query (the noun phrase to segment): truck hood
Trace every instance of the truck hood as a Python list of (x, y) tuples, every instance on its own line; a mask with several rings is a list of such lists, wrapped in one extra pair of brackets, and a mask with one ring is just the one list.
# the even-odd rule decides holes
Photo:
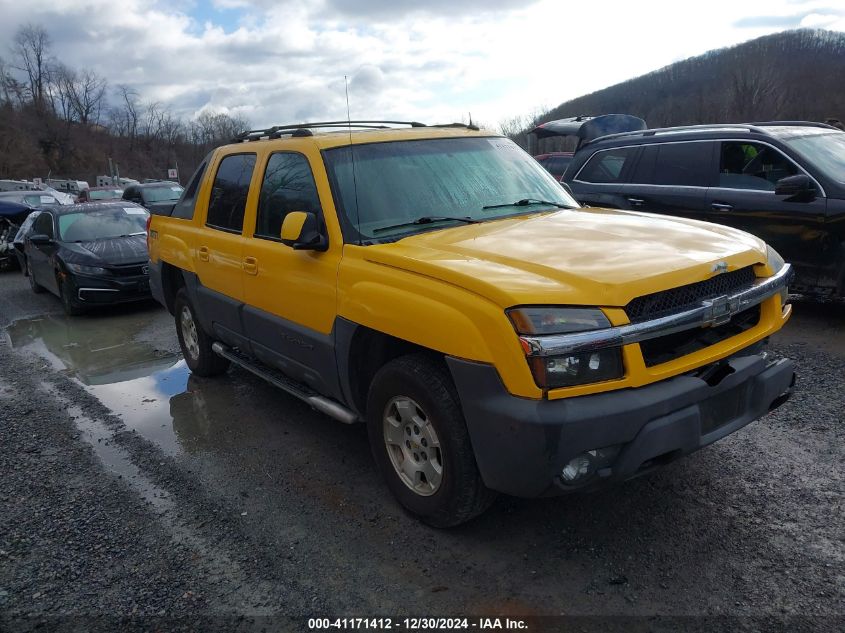
[(578, 209), (516, 217), (431, 231), (402, 239), (396, 242), (367, 247), (365, 257), (372, 262), (435, 278), (479, 294), (505, 307), (526, 303), (573, 304), (607, 306), (623, 306), (637, 296), (707, 279), (716, 274), (715, 264), (723, 262), (732, 270), (766, 262), (766, 246), (761, 240), (742, 231), (699, 221), (642, 213), (604, 209)]

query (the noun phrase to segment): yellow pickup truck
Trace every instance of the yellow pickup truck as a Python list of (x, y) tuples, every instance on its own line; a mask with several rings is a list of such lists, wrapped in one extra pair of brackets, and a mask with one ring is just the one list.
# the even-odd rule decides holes
[(174, 315), (177, 335), (188, 366), (197, 375), (212, 376), (236, 363), (344, 423), (366, 422), (374, 459), (394, 495), (405, 508), (433, 526), (454, 526), (483, 512), (497, 492), (530, 497), (589, 490), (638, 476), (728, 435), (785, 402), (796, 380), (792, 361), (769, 359), (763, 345), (791, 316), (786, 297), (792, 267), (756, 237), (724, 226), (635, 212), (580, 207), (560, 184), (510, 140), (470, 125), (428, 126), (390, 122), (326, 122), (249, 131), (207, 156), (169, 216), (153, 215), (148, 230), (152, 294)]

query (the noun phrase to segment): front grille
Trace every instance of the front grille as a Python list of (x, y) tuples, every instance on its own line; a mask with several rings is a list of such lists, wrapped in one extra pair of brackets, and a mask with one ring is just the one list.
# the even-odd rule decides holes
[(148, 263), (145, 262), (136, 264), (116, 266), (110, 266), (107, 268), (112, 275), (120, 277), (137, 276), (148, 274)]
[(664, 336), (641, 342), (640, 346), (646, 366), (651, 367), (688, 355), (742, 333), (754, 327), (760, 322), (761, 308), (757, 305), (734, 315), (730, 322), (719, 326), (696, 328)]
[(753, 284), (756, 278), (753, 267), (748, 267), (718, 275), (710, 279), (692, 284), (635, 298), (624, 308), (632, 324), (656, 318), (696, 307), (704, 300), (734, 293)]

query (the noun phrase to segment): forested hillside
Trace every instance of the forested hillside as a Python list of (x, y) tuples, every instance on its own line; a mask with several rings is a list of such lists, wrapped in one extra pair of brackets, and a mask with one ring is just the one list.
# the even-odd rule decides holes
[(823, 121), (827, 118), (845, 119), (845, 33), (820, 30), (795, 30), (762, 37), (733, 47), (716, 50), (665, 67), (650, 73), (564, 103), (538, 117), (528, 117), (503, 124), (503, 130), (524, 144), (526, 139), (525, 131), (536, 123), (573, 116), (613, 113), (628, 113), (644, 118), (650, 127), (717, 122), (745, 122), (769, 120), (806, 120)]
[(51, 176), (92, 181), (95, 176), (108, 174), (110, 158), (120, 167), (120, 176), (139, 178), (166, 178), (168, 168), (178, 167), (183, 183), (211, 147), (228, 140), (236, 133), (248, 127), (247, 121), (223, 113), (205, 112), (187, 122), (172, 114), (167, 104), (147, 99), (129, 86), (111, 86), (93, 70), (71, 68), (59, 61), (62, 51), (53, 50), (49, 33), (39, 25), (26, 25), (18, 31), (8, 51), (0, 51), (0, 97), (0, 179), (16, 179)]

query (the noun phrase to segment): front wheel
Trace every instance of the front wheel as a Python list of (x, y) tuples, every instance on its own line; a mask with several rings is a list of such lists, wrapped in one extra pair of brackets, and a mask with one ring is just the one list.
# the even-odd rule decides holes
[(376, 374), (370, 389), (367, 406), (367, 422), (370, 444), (376, 462), (390, 489), (401, 505), (430, 525), (437, 527), (451, 527), (470, 520), (488, 508), (496, 495), (482, 483), (454, 385), (443, 362), (424, 353), (395, 358)]
[(224, 373), (229, 367), (230, 361), (218, 355), (212, 349), (212, 341), (201, 328), (196, 319), (194, 311), (189, 301), (185, 288), (180, 288), (175, 299), (174, 307), (177, 335), (182, 353), (191, 372), (199, 376), (208, 377)]

